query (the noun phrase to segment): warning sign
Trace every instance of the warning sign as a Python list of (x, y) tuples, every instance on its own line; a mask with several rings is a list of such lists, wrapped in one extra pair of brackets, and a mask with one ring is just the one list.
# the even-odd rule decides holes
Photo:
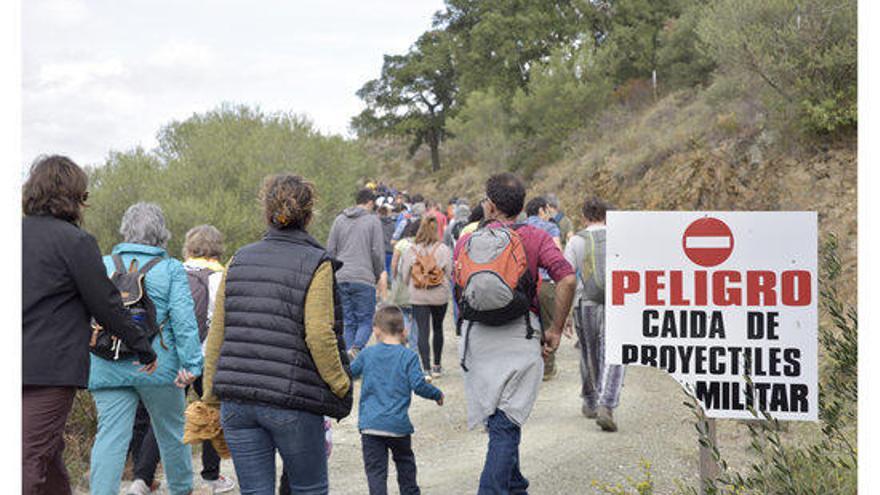
[(710, 217), (704, 217), (696, 220), (687, 227), (682, 238), (684, 252), (691, 261), (703, 267), (713, 267), (727, 260), (733, 249), (733, 236), (728, 226), (720, 220)]
[(750, 419), (749, 406), (783, 420), (816, 420), (818, 411), (817, 358), (817, 217), (815, 212), (608, 212), (607, 225), (606, 352), (608, 363), (649, 366), (664, 369), (695, 393), (709, 417)]

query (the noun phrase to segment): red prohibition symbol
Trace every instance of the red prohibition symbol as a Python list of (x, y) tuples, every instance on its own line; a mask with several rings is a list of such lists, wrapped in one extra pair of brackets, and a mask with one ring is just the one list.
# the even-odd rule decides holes
[(727, 224), (717, 218), (709, 217), (703, 217), (691, 223), (685, 230), (682, 240), (683, 251), (689, 259), (696, 264), (705, 267), (712, 267), (720, 264), (728, 259), (733, 250), (734, 244), (734, 239), (731, 231)]

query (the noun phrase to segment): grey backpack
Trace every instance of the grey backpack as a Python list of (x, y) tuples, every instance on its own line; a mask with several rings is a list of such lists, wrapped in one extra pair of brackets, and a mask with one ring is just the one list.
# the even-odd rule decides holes
[[(525, 248), (517, 231), (521, 224), (514, 224), (510, 226), (490, 227), (484, 226), (473, 233), (466, 241), (455, 262), (453, 274), (456, 300), (459, 307), (459, 319), (456, 325), (457, 334), (461, 333), (461, 321), (467, 319), (469, 327), (475, 321), (492, 326), (499, 326), (517, 318), (525, 318), (526, 338), (531, 339), (534, 333), (529, 315), (531, 302), (534, 300), (537, 288), (528, 266)], [(470, 330), (465, 338), (463, 355), (467, 355)], [(464, 371), (468, 371), (463, 357), (461, 364)]]
[(583, 293), (582, 298), (598, 304), (605, 304), (605, 278), (606, 256), (606, 234), (605, 229), (593, 230), (584, 229), (576, 234), (585, 240), (584, 257), (582, 266), (577, 270), (583, 286)]

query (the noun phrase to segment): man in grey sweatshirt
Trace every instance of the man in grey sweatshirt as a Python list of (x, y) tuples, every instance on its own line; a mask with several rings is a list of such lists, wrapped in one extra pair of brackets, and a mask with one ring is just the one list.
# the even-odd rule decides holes
[(356, 198), (357, 205), (347, 208), (336, 217), (330, 231), (327, 248), (330, 255), (344, 263), (336, 275), (344, 315), (344, 337), (347, 349), (352, 358), (365, 346), (371, 334), (373, 317), (376, 303), (376, 285), (385, 278), (385, 245), (383, 231), (380, 219), (373, 212), (375, 204), (375, 194), (369, 189), (364, 188), (358, 191)]

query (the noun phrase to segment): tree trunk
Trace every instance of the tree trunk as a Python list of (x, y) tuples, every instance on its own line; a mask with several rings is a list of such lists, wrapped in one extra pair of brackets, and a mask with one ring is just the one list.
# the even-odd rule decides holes
[(439, 171), (440, 167), (439, 144), (439, 140), (438, 133), (434, 131), (429, 132), (428, 140), (430, 148), (431, 154), (432, 171), (435, 172)]

